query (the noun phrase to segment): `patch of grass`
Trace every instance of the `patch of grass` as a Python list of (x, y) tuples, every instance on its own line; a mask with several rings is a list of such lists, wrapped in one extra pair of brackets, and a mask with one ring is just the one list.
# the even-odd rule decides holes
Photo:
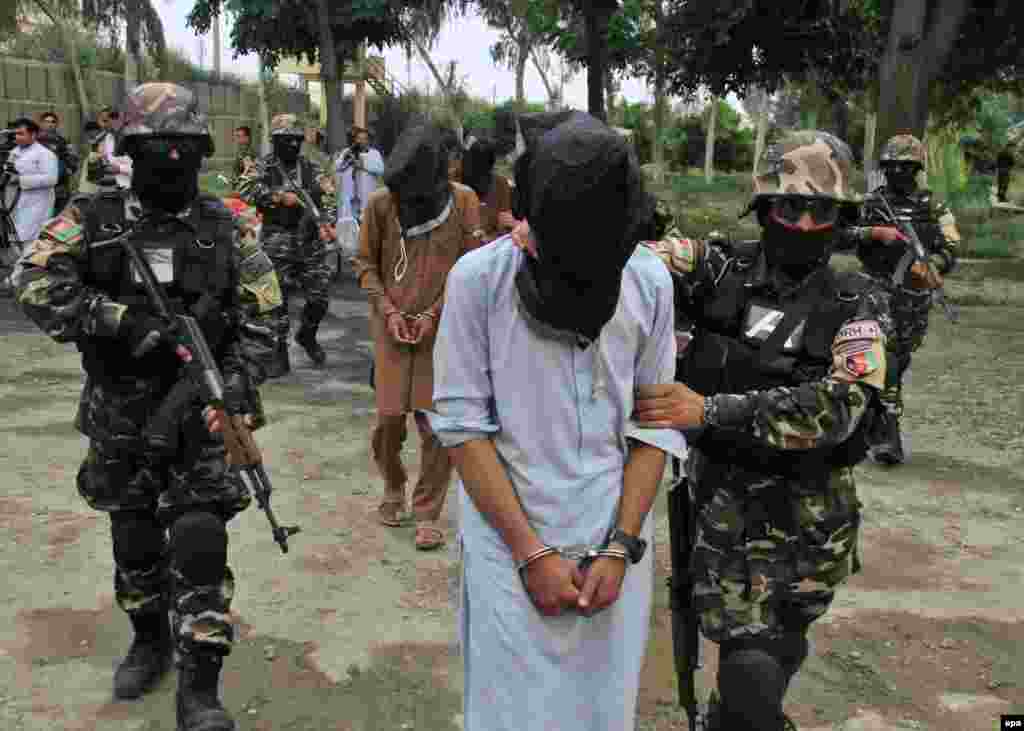
[(217, 170), (210, 170), (200, 174), (200, 190), (204, 193), (217, 196), (224, 196), (231, 190), (230, 186), (225, 182), (219, 179), (219, 175), (229, 176), (225, 171)]
[(676, 195), (713, 194), (719, 195), (726, 194), (738, 195), (748, 200), (752, 193), (752, 184), (749, 174), (716, 174), (710, 183), (705, 180), (703, 174), (695, 175), (680, 173), (671, 173), (667, 176), (667, 181)]

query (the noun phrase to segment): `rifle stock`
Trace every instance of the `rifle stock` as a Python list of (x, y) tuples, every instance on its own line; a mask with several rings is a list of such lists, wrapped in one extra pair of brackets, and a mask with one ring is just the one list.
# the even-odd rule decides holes
[(689, 723), (689, 731), (704, 731), (706, 727), (706, 718), (697, 697), (695, 674), (702, 666), (700, 655), (700, 635), (697, 615), (693, 603), (693, 584), (690, 571), (690, 559), (692, 555), (695, 523), (688, 481), (685, 476), (679, 476), (679, 460), (672, 460), (675, 479), (668, 492), (670, 542), (672, 575), (667, 579), (672, 617), (672, 630), (673, 652), (678, 683), (679, 703), (685, 708)]
[(175, 338), (175, 351), (184, 364), (188, 379), (175, 385), (147, 428), (147, 441), (161, 449), (176, 447), (176, 421), (172, 421), (197, 395), (212, 409), (224, 411), (223, 436), (229, 464), (236, 469), (239, 477), (251, 491), (270, 523), (274, 539), (284, 553), (288, 553), (288, 537), (300, 531), (299, 526), (280, 526), (270, 506), (271, 483), (263, 464), (262, 455), (243, 416), (226, 397), (223, 377), (197, 320), (191, 316), (174, 314), (165, 295), (148, 262), (129, 241), (127, 235), (118, 238), (139, 276), (156, 315), (168, 325)]

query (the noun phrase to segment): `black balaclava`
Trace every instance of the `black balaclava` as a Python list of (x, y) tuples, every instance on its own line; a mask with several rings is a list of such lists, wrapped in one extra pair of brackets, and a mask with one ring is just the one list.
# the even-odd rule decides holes
[(482, 201), (489, 194), (493, 180), (493, 170), (497, 157), (496, 146), (492, 140), (485, 138), (476, 139), (463, 155), (463, 183), (473, 189)]
[(294, 165), (299, 156), (303, 140), (303, 137), (296, 135), (272, 135), (272, 145), (275, 156), (288, 166)]
[(912, 194), (917, 188), (917, 176), (920, 166), (916, 164), (883, 164), (882, 168), (887, 185), (895, 194), (904, 196)]
[(128, 150), (133, 161), (131, 185), (132, 190), (144, 207), (174, 213), (180, 212), (193, 202), (199, 192), (198, 176), (206, 143), (204, 137), (187, 137), (155, 136), (136, 139)]
[(585, 347), (598, 338), (604, 325), (612, 318), (618, 304), (623, 271), (634, 250), (649, 213), (639, 168), (624, 139), (592, 116), (575, 112), (567, 121), (541, 136), (528, 154), (528, 217), (532, 236), (536, 239), (538, 258), (526, 257), (517, 277), (517, 290), (529, 315), (552, 331), (573, 336), (578, 346)]
[(397, 196), (399, 221), (403, 229), (408, 230), (437, 218), (445, 209), (452, 194), (447, 175), (448, 157), (443, 144), (441, 129), (427, 123), (406, 129), (399, 138), (388, 159), (383, 178), (389, 190)]
[(758, 215), (762, 228), (762, 244), (769, 270), (779, 271), (795, 283), (801, 281), (814, 271), (827, 264), (835, 248), (837, 237), (838, 225), (822, 231), (800, 231), (777, 222), (770, 214), (770, 202), (766, 201), (759, 206)]

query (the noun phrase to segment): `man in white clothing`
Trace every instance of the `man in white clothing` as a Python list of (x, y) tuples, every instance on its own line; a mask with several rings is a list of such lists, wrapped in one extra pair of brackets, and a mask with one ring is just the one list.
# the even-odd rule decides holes
[(451, 453), (461, 479), (462, 600), (460, 628), (465, 670), (464, 714), (466, 731), (632, 731), (653, 593), (652, 508), (668, 454), (684, 457), (685, 441), (679, 430), (641, 429), (631, 421), (635, 388), (675, 374), (675, 349), (672, 281), (646, 249), (636, 247), (651, 215), (636, 162), (621, 137), (591, 116), (577, 113), (533, 140), (516, 165), (516, 186), (527, 191), (531, 244), (523, 250), (507, 236), (462, 257), (450, 273), (434, 354), (434, 412), (427, 415), (436, 434)]
[(109, 170), (113, 171), (117, 187), (127, 189), (131, 187), (132, 167), (132, 159), (127, 156), (120, 156), (116, 154), (117, 146), (117, 137), (120, 124), (120, 115), (118, 111), (106, 106), (98, 115), (97, 120), (100, 126), (106, 133), (101, 142), (101, 154)]
[(358, 229), (370, 194), (376, 190), (378, 182), (384, 171), (384, 162), (379, 150), (370, 146), (368, 130), (354, 125), (349, 132), (349, 146), (339, 154), (335, 166), (337, 177), (338, 205), (337, 231), (343, 250), (353, 256), (358, 246)]
[(30, 118), (18, 118), (13, 125), (16, 146), (11, 152), (7, 161), (8, 171), (5, 199), (8, 204), (13, 203), (12, 219), (20, 242), (27, 243), (36, 240), (44, 222), (51, 217), (55, 199), (55, 189), (59, 175), (59, 165), (56, 155), (36, 140), (40, 127)]

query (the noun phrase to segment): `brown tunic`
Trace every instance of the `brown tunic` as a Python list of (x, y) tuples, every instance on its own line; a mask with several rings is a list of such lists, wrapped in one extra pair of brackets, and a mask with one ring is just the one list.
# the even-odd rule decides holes
[(460, 256), (481, 244), (479, 199), (469, 187), (452, 182), (454, 193), (453, 208), (447, 220), (431, 232), (406, 240), (407, 268), (401, 282), (396, 282), (395, 269), (400, 259), (400, 230), (391, 195), (386, 188), (371, 193), (360, 227), (360, 250), (354, 261), (359, 283), (368, 294), (371, 304), (371, 328), (375, 345), (375, 387), (378, 414), (397, 415), (420, 409), (432, 409), (434, 334), (415, 345), (397, 344), (387, 331), (386, 317), (396, 311), (411, 315), (429, 312), (435, 315), (435, 329), (440, 320), (446, 277)]
[(509, 227), (501, 226), (498, 222), (498, 216), (502, 211), (511, 212), (512, 206), (512, 190), (507, 178), (501, 175), (495, 174), (488, 195), (481, 203), (480, 210), (481, 225), (485, 233), (484, 242), (488, 243), (511, 231)]

